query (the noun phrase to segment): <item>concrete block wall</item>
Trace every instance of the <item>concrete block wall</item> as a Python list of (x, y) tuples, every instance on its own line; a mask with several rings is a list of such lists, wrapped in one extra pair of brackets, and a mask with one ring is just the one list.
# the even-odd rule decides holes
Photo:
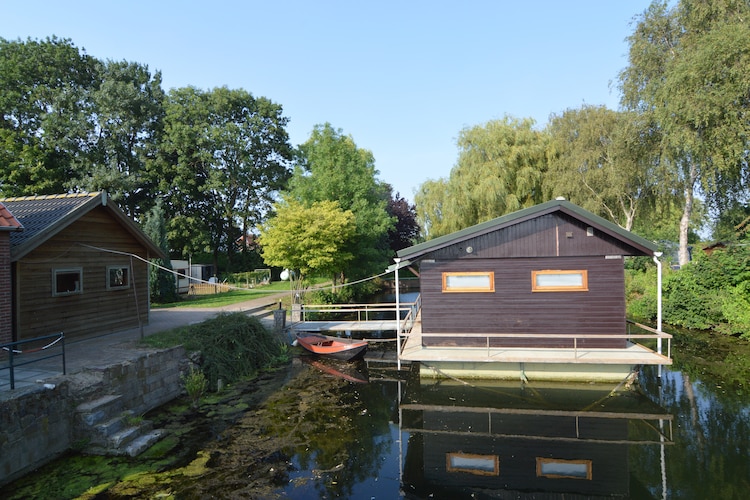
[(12, 398), (0, 401), (0, 484), (4, 483), (5, 478), (13, 479), (20, 471), (36, 468), (58, 457), (71, 447), (72, 426), (70, 398), (65, 383), (50, 388), (40, 385), (17, 390)]
[[(139, 416), (160, 406), (179, 396), (182, 392), (181, 367), (187, 366), (187, 359), (182, 346), (159, 351), (147, 351), (131, 360), (109, 366), (90, 369), (80, 374), (73, 374), (48, 381), (50, 388), (40, 385), (0, 394), (0, 485), (8, 483), (29, 471), (55, 459), (75, 445), (76, 441), (86, 439), (75, 426), (75, 410), (78, 405), (90, 399), (106, 394), (118, 394), (122, 396), (123, 406)], [(76, 377), (85, 378), (86, 383), (74, 383)]]
[(184, 349), (180, 346), (169, 349), (146, 353), (133, 360), (110, 366), (102, 369), (102, 386), (107, 389), (108, 394), (121, 394), (125, 407), (139, 415), (164, 404), (179, 396), (182, 390), (181, 367), (186, 361)]

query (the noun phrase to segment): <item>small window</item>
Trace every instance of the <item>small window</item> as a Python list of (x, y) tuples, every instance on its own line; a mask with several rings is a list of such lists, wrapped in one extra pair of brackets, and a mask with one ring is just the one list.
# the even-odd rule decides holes
[(587, 270), (541, 270), (539, 271), (532, 271), (532, 292), (540, 292), (588, 291)]
[(125, 289), (129, 288), (129, 267), (125, 266), (111, 266), (107, 268), (107, 289), (112, 290)]
[(53, 269), (53, 296), (62, 296), (78, 294), (82, 293), (82, 268), (74, 268), (72, 269)]
[(448, 472), (464, 472), (477, 475), (499, 476), (499, 457), (496, 455), (486, 455), (468, 454), (457, 452), (459, 453), (446, 453), (446, 467)]
[(536, 462), (536, 473), (537, 477), (555, 478), (582, 479), (587, 480), (592, 480), (592, 460), (576, 460), (552, 459), (537, 457)]
[(456, 292), (460, 293), (471, 292), (495, 292), (494, 281), (494, 272), (444, 272), (442, 276), (443, 281), (442, 292)]

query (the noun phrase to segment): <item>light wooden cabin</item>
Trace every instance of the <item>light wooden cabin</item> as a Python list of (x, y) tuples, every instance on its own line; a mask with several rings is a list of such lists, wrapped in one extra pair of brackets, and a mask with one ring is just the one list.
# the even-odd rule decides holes
[(138, 225), (123, 213), (104, 191), (89, 194), (19, 197), (0, 200), (21, 223), (25, 230), (10, 234), (10, 251), (13, 286), (13, 336), (16, 341), (62, 332), (68, 337), (110, 333), (149, 324), (149, 273), (147, 261), (152, 258), (164, 258), (164, 254), (141, 230)]

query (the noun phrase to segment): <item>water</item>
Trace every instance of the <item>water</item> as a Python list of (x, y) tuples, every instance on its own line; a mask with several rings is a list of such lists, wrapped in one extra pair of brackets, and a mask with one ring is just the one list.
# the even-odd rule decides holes
[[(118, 457), (104, 466), (84, 457), (67, 457), (3, 490), (6, 498), (75, 498), (86, 490), (98, 492), (85, 498), (153, 498), (170, 495), (174, 498), (315, 498), (391, 499), (528, 498), (745, 499), (750, 491), (750, 403), (747, 396), (710, 380), (694, 367), (664, 370), (660, 380), (650, 367), (640, 374), (640, 391), (619, 391), (611, 395), (611, 385), (524, 385), (514, 382), (423, 381), (388, 370), (369, 369), (362, 363), (333, 363), (305, 358), (312, 362), (298, 363), (267, 396), (254, 385), (221, 407), (212, 407), (172, 424), (171, 432), (181, 444), (160, 453), (147, 454), (135, 461)], [(46, 484), (47, 490), (24, 490), (29, 484)]]

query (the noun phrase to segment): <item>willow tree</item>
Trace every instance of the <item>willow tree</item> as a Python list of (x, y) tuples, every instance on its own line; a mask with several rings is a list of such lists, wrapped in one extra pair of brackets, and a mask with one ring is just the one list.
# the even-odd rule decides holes
[(638, 213), (644, 206), (653, 204), (657, 187), (657, 177), (653, 174), (657, 164), (653, 160), (651, 144), (647, 135), (641, 134), (636, 113), (618, 112), (602, 106), (585, 105), (578, 109), (569, 109), (558, 115), (553, 115), (547, 128), (551, 137), (550, 150), (550, 164), (544, 180), (547, 190), (555, 196), (562, 196), (590, 211), (606, 218), (627, 230), (632, 230)]
[(545, 132), (534, 129), (534, 121), (530, 119), (519, 120), (507, 117), (502, 120), (490, 121), (483, 125), (467, 128), (461, 131), (458, 138), (459, 154), (457, 164), (453, 168), (447, 181), (433, 181), (421, 187), (415, 200), (420, 208), (423, 230), (431, 238), (459, 230), (544, 201), (548, 198), (545, 194), (542, 181), (546, 167), (546, 151), (548, 137)]
[(750, 4), (731, 0), (708, 2), (697, 0), (684, 0), (670, 9), (666, 2), (655, 2), (640, 16), (634, 33), (630, 36), (629, 65), (620, 75), (624, 106), (647, 115), (650, 130), (660, 136), (660, 163), (670, 167), (672, 173), (661, 181), (679, 186), (683, 197), (683, 209), (680, 221), (680, 239), (679, 262), (684, 265), (689, 259), (688, 238), (696, 192), (700, 190), (711, 204), (719, 207), (743, 193), (748, 174), (748, 152), (750, 148), (750, 26)]

